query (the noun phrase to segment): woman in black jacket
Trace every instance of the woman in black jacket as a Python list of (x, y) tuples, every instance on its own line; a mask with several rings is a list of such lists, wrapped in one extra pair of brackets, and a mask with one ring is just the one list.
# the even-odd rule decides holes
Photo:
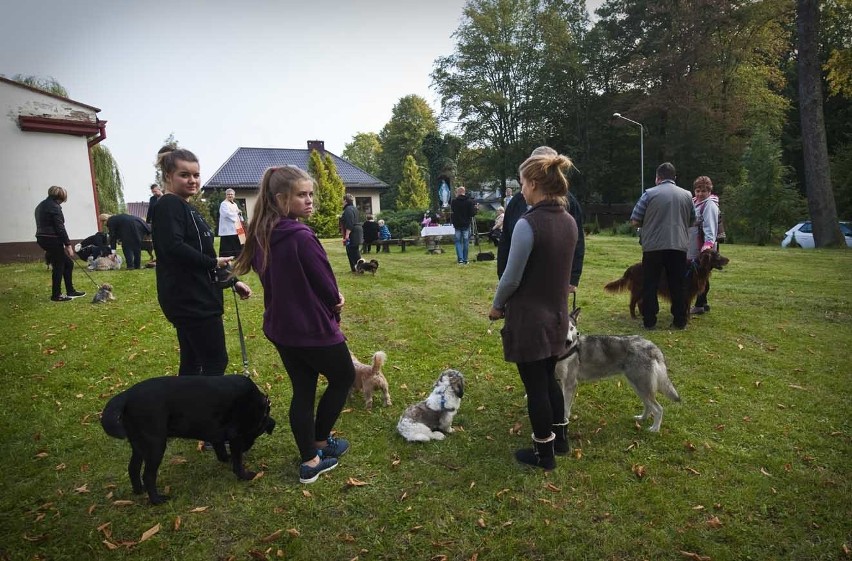
[[(48, 190), (48, 197), (35, 208), (36, 234), (37, 242), (41, 248), (45, 250), (47, 259), (52, 268), (52, 291), (51, 300), (57, 302), (65, 302), (80, 296), (85, 296), (85, 292), (75, 290), (73, 284), (74, 251), (65, 227), (64, 216), (60, 205), (67, 200), (67, 192), (64, 188), (57, 186), (51, 186)], [(64, 278), (67, 295), (61, 294), (61, 284)]]
[[(233, 257), (216, 257), (213, 233), (202, 217), (187, 201), (200, 189), (200, 169), (197, 157), (191, 151), (169, 147), (159, 150), (158, 161), (167, 193), (159, 199), (152, 213), (152, 237), (157, 259), (156, 269), (158, 300), (165, 316), (176, 328), (180, 351), (179, 375), (223, 375), (228, 363), (223, 320), (223, 289), (216, 283), (217, 269), (226, 268)], [(251, 290), (245, 283), (237, 281), (233, 286), (243, 299), (251, 296)]]

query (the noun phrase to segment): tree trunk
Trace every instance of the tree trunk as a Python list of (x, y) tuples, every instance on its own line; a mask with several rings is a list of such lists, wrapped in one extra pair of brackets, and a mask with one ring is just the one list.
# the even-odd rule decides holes
[(813, 227), (814, 242), (816, 247), (845, 247), (844, 238), (838, 224), (834, 195), (831, 188), (829, 162), (824, 120), (821, 74), (819, 59), (819, 0), (797, 0), (798, 62), (799, 99), (806, 188), (809, 210)]

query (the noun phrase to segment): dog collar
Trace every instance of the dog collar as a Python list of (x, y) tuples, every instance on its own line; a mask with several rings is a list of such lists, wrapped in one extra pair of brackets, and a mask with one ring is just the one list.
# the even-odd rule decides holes
[(579, 349), (577, 340), (575, 341), (568, 350), (557, 358), (557, 362), (568, 358), (578, 353)]

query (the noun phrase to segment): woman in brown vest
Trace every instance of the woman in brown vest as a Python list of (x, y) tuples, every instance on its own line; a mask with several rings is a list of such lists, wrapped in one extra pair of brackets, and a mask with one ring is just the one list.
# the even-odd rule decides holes
[(527, 394), (528, 411), (533, 431), (533, 447), (516, 451), (516, 458), (522, 463), (550, 470), (556, 467), (554, 451), (567, 452), (566, 425), (563, 419), (564, 399), (554, 374), (557, 357), (564, 351), (568, 330), (568, 295), (573, 256), (578, 236), (576, 223), (566, 210), (566, 198), (569, 186), (566, 174), (572, 163), (565, 155), (535, 151), (519, 168), (523, 196), (531, 207), (516, 224), (506, 267), (498, 285), (489, 314), (491, 320), (506, 318), (501, 331), (505, 360), (516, 364)]

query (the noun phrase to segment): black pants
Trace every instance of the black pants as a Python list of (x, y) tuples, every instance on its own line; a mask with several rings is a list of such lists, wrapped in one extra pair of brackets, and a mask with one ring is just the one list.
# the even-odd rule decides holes
[(674, 327), (684, 327), (687, 322), (687, 307), (685, 287), (685, 280), (687, 269), (686, 253), (677, 250), (644, 251), (642, 260), (643, 269), (642, 301), (641, 310), (644, 326), (649, 328), (656, 326), (659, 307), (657, 292), (661, 275), (665, 272), (671, 299), (671, 310)]
[[(317, 456), (316, 441), (327, 439), (343, 408), (355, 378), (354, 366), (347, 346), (344, 342), (328, 347), (286, 347), (275, 344), (290, 379), (293, 391), (289, 412), (289, 422), (303, 463)], [(319, 401), (315, 416), (314, 409), (318, 377), (321, 372), (328, 381), (328, 386)]]
[(360, 258), (361, 260), (361, 255), (359, 249), (359, 244), (351, 241), (346, 247), (346, 251), (351, 271), (355, 271), (355, 265)]
[(552, 432), (554, 421), (563, 422), (564, 410), (564, 397), (560, 386), (555, 377), (555, 368), (558, 357), (552, 357), (542, 360), (516, 364), (526, 391), (528, 412), (535, 438), (540, 439), (547, 439)]
[(122, 247), (125, 260), (125, 265), (126, 269), (140, 269), (141, 265), (141, 259), (142, 243), (141, 240), (137, 242), (132, 241), (129, 243), (122, 241)]
[(179, 375), (223, 375), (228, 364), (228, 355), (226, 347), (223, 320), (222, 316), (214, 316), (205, 319), (175, 323), (180, 350), (180, 358)]
[(46, 258), (52, 269), (52, 291), (51, 296), (55, 298), (61, 295), (61, 287), (63, 279), (66, 287), (66, 293), (71, 293), (75, 292), (72, 276), (74, 264), (72, 259), (67, 256), (61, 239), (57, 237), (43, 236), (37, 236), (37, 243), (46, 253)]

